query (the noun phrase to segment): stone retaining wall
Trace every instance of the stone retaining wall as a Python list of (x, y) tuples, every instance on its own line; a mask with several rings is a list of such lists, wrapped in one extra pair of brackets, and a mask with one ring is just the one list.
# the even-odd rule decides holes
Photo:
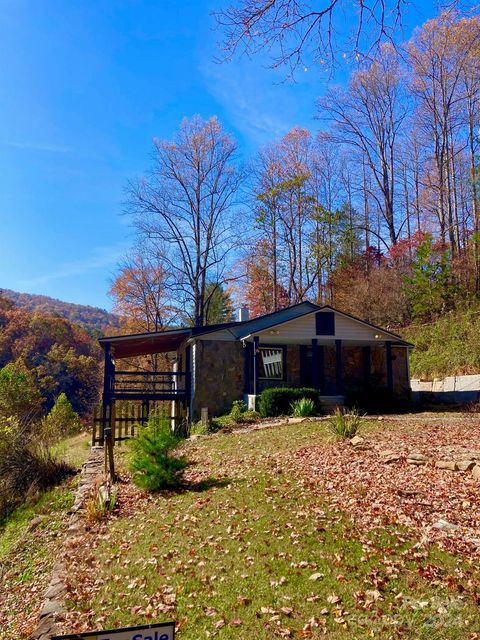
[(73, 539), (84, 531), (85, 521), (81, 511), (86, 499), (94, 484), (104, 476), (104, 447), (92, 447), (89, 457), (82, 469), (68, 526), (65, 536), (62, 550), (54, 565), (49, 585), (45, 593), (45, 599), (40, 614), (40, 622), (30, 640), (49, 640), (56, 633), (56, 617), (64, 611), (64, 600), (66, 593), (65, 580), (66, 582), (65, 567), (63, 557)]
[(412, 398), (417, 401), (422, 402), (442, 402), (452, 404), (461, 404), (469, 402), (477, 402), (480, 398), (480, 375), (467, 375), (463, 376), (450, 376), (443, 379), (435, 379), (431, 381), (426, 381), (415, 379), (411, 379)]

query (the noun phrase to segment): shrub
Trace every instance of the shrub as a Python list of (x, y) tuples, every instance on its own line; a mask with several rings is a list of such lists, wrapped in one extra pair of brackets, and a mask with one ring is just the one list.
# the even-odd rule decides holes
[(295, 417), (306, 417), (315, 415), (316, 411), (315, 408), (315, 404), (311, 398), (306, 398), (304, 397), (295, 401), (291, 404), (291, 408), (292, 412)]
[(58, 461), (49, 449), (37, 437), (38, 424), (30, 422), (20, 422), (16, 417), (7, 419), (0, 419), (0, 522), (14, 508), (26, 499), (60, 482), (69, 475), (74, 474), (75, 470), (63, 461)]
[(8, 364), (0, 369), (0, 417), (7, 418), (11, 416), (17, 418), (21, 422), (31, 422), (33, 417), (38, 415), (41, 411), (43, 399), (38, 389), (33, 375), (19, 360)]
[(170, 420), (163, 416), (152, 416), (145, 427), (139, 429), (138, 434), (130, 443), (132, 453), (130, 467), (133, 473), (133, 479), (136, 485), (149, 491), (156, 491), (176, 488), (180, 484), (187, 461), (181, 457), (176, 457), (173, 453), (182, 440), (173, 434), (170, 427)]
[(227, 428), (237, 424), (251, 423), (256, 422), (260, 415), (256, 411), (247, 409), (247, 407), (243, 400), (237, 400), (232, 403), (232, 407), (229, 414), (213, 418), (208, 429), (210, 433), (214, 433), (221, 429)]
[(337, 407), (336, 412), (328, 419), (328, 428), (332, 435), (338, 438), (347, 439), (353, 438), (359, 431), (362, 421), (362, 415), (356, 410), (352, 410), (347, 414), (343, 408)]
[(262, 417), (272, 417), (289, 414), (292, 403), (303, 398), (310, 399), (314, 404), (315, 413), (320, 410), (320, 399), (318, 390), (311, 388), (295, 388), (272, 388), (266, 389), (260, 394), (259, 405), (260, 413)]
[(97, 521), (102, 519), (111, 513), (117, 504), (118, 494), (118, 490), (116, 486), (111, 487), (106, 485), (97, 483), (93, 487), (86, 501), (86, 510), (88, 519), (92, 521)]
[(237, 400), (232, 403), (232, 407), (229, 415), (233, 422), (237, 423), (242, 421), (242, 418), (247, 409), (247, 408), (243, 400)]
[(201, 421), (197, 421), (191, 425), (190, 431), (190, 435), (208, 435), (209, 431), (208, 427), (205, 423)]

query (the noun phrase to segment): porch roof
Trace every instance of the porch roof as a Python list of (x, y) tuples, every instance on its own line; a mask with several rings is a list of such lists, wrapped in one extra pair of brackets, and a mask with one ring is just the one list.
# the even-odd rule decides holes
[(179, 329), (175, 330), (168, 330), (163, 332), (136, 334), (106, 337), (99, 340), (100, 344), (104, 348), (109, 344), (113, 358), (125, 358), (146, 355), (156, 353), (165, 353), (177, 350), (181, 343), (191, 335), (191, 329)]

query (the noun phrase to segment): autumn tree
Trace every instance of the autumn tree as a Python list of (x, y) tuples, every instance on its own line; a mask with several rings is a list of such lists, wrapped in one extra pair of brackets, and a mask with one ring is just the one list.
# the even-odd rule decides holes
[(119, 273), (112, 282), (109, 292), (114, 301), (113, 310), (124, 319), (124, 329), (132, 333), (137, 332), (149, 332), (160, 331), (166, 328), (175, 315), (168, 297), (168, 278), (165, 265), (161, 255), (157, 252), (140, 250), (127, 257), (120, 266)]
[(272, 261), (270, 258), (270, 249), (268, 245), (264, 240), (260, 240), (254, 245), (253, 249), (246, 260), (246, 282), (241, 299), (246, 304), (250, 312), (252, 318), (261, 315), (272, 312), (285, 307), (289, 305), (288, 293), (283, 285), (278, 280), (274, 291), (272, 284), (274, 282), (272, 270)]
[(141, 239), (147, 240), (150, 246), (160, 246), (164, 250), (163, 263), (167, 271), (170, 297), (175, 300), (179, 311), (189, 315), (193, 325), (202, 326), (206, 321), (206, 290), (209, 282), (225, 283), (228, 257), (233, 251), (240, 234), (238, 211), (239, 189), (243, 176), (236, 163), (236, 145), (231, 136), (224, 132), (216, 117), (205, 121), (196, 116), (190, 120), (184, 119), (173, 141), (155, 140), (152, 167), (148, 174), (130, 185), (127, 210)]

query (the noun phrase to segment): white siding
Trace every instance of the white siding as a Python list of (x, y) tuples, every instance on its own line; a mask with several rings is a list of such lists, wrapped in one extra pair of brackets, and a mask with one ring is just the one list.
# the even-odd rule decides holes
[(316, 336), (316, 322), (315, 317), (316, 313), (309, 314), (305, 316), (271, 328), (258, 333), (261, 343), (280, 344), (291, 342), (310, 342), (312, 338), (318, 338), (319, 343), (326, 343), (338, 339), (347, 341), (366, 342), (381, 342), (390, 339), (396, 339), (386, 333), (364, 324), (361, 322), (335, 312), (335, 336)]

